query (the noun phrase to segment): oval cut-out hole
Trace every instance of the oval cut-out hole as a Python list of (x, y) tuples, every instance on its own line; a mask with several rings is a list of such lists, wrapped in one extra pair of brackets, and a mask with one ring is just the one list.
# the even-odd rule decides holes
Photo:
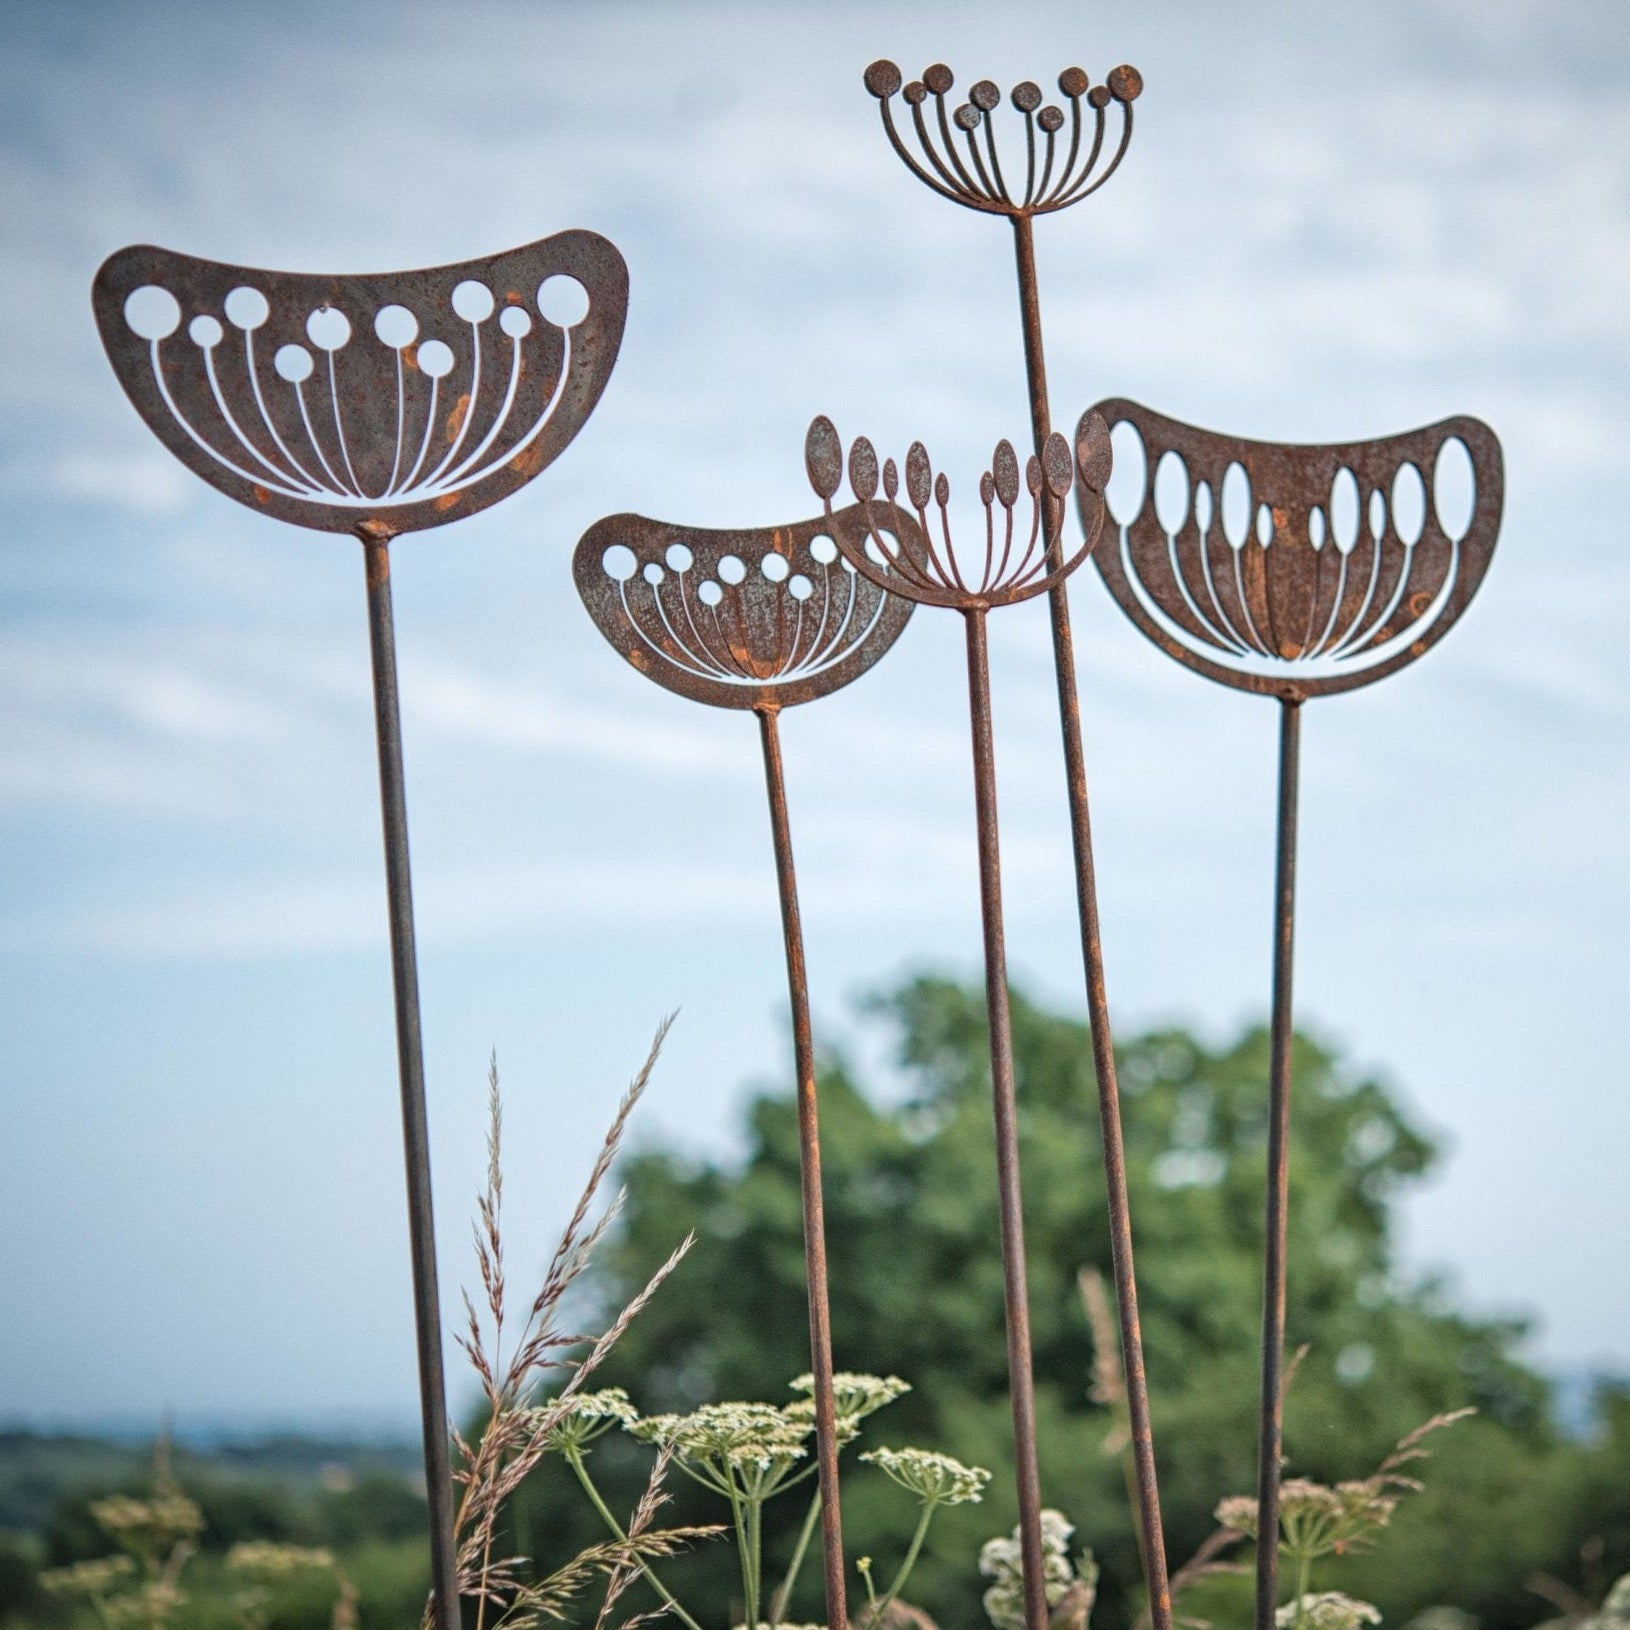
[(718, 583), (711, 580), (705, 580), (698, 589), (698, 596), (702, 603), (710, 607), (717, 607), (723, 599), (723, 590)]
[(618, 544), (608, 548), (602, 556), (602, 566), (608, 577), (620, 583), (629, 581), (635, 574), (638, 565), (637, 558), (631, 549), (624, 545)]
[(377, 338), (388, 347), (399, 350), (411, 345), (418, 336), (418, 321), (408, 308), (398, 304), (390, 304), (381, 308), (375, 317), (374, 328)]
[(332, 352), (342, 348), (349, 340), (351, 333), (351, 325), (344, 313), (334, 307), (320, 307), (309, 314), (306, 325), (306, 330), (311, 343), (321, 349)]
[(1371, 490), (1368, 506), (1368, 523), (1370, 532), (1373, 538), (1379, 541), (1386, 529), (1387, 521), (1387, 510), (1385, 497), (1378, 487)]
[(467, 322), (478, 323), (486, 320), (494, 310), (495, 302), (491, 290), (484, 284), (472, 278), (459, 283), (452, 292), (451, 301), (455, 313)]
[(669, 568), (678, 573), (688, 572), (694, 562), (694, 557), (691, 550), (683, 543), (673, 543), (666, 551), (664, 557)]
[(654, 587), (661, 584), (664, 580), (666, 575), (662, 566), (655, 562), (650, 562), (643, 568), (642, 575), (645, 581)]
[(533, 326), (531, 316), (520, 305), (507, 305), (499, 316), (499, 326), (504, 333), (513, 339), (520, 339), (529, 334)]
[(720, 559), (717, 569), (719, 578), (725, 583), (732, 586), (742, 583), (746, 575), (746, 567), (739, 557), (727, 555)]
[(801, 602), (809, 599), (813, 593), (813, 585), (809, 578), (801, 574), (794, 574), (788, 581), (787, 587), (790, 595), (796, 600)]
[(1266, 503), (1261, 503), (1257, 509), (1255, 530), (1258, 543), (1266, 548), (1272, 540), (1274, 533), (1274, 523), (1272, 511)]
[(1342, 467), (1333, 480), (1330, 501), (1330, 523), (1331, 533), (1338, 549), (1344, 553), (1350, 552), (1357, 540), (1360, 516), (1360, 497), (1356, 478), (1350, 469)]
[(1201, 481), (1196, 488), (1194, 498), (1194, 509), (1196, 522), (1202, 539), (1210, 532), (1213, 516), (1213, 503), (1211, 489), (1209, 483)]
[(433, 379), (438, 379), (450, 373), (454, 365), (455, 358), (451, 348), (441, 341), (432, 339), (419, 346), (416, 352), (417, 364), (420, 370)]
[(286, 344), (277, 351), (274, 358), (274, 370), (286, 381), (297, 384), (309, 377), (314, 370), (314, 362), (309, 352), (303, 347), (296, 344)]
[(588, 291), (577, 278), (564, 274), (555, 274), (545, 279), (539, 287), (537, 299), (539, 310), (546, 320), (558, 327), (571, 328), (582, 322), (588, 313), (590, 305)]
[(1315, 550), (1321, 550), (1326, 540), (1326, 524), (1323, 510), (1315, 505), (1310, 511), (1308, 521), (1309, 541)]
[(1111, 437), (1113, 457), (1112, 468), (1106, 489), (1106, 498), (1112, 518), (1123, 528), (1131, 524), (1145, 502), (1148, 477), (1146, 450), (1141, 437), (1133, 425), (1123, 419), (1112, 428)]
[(188, 329), (190, 338), (202, 348), (209, 349), (220, 343), (224, 335), (224, 331), (218, 320), (208, 314), (201, 314), (192, 319)]
[(1179, 454), (1169, 449), (1161, 458), (1156, 468), (1154, 484), (1154, 500), (1157, 519), (1167, 536), (1173, 536), (1181, 529), (1188, 517), (1190, 490), (1187, 468)]
[(809, 544), (809, 553), (818, 564), (829, 565), (836, 559), (838, 552), (835, 542), (828, 536), (821, 534), (814, 537)]
[(1412, 462), (1406, 462), (1396, 471), (1392, 491), (1392, 510), (1394, 526), (1403, 542), (1412, 547), (1423, 533), (1426, 511), (1426, 498), (1425, 487), (1419, 470)]
[(1475, 472), (1468, 449), (1458, 438), (1449, 438), (1440, 449), (1434, 470), (1433, 499), (1439, 526), (1451, 541), (1458, 542), (1468, 533), (1475, 507), (1476, 489)]
[(181, 321), (181, 308), (175, 297), (168, 291), (155, 285), (146, 285), (133, 291), (126, 299), (124, 313), (127, 324), (139, 337), (151, 341), (162, 339), (175, 332)]
[(766, 555), (761, 562), (760, 570), (765, 579), (773, 583), (781, 583), (787, 579), (790, 571), (789, 563), (784, 556), (773, 552)]
[(265, 296), (258, 290), (249, 286), (239, 286), (228, 293), (224, 302), (224, 310), (228, 320), (240, 329), (245, 331), (257, 329), (268, 320), (270, 308)]
[(1249, 531), (1251, 508), (1251, 495), (1249, 479), (1243, 466), (1236, 460), (1226, 470), (1221, 488), (1221, 510), (1224, 535), (1230, 546), (1236, 550), (1243, 546)]

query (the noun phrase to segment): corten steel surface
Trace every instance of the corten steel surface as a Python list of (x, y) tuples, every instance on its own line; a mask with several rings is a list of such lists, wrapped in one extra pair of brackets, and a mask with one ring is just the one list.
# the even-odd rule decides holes
[[(1300, 716), (1304, 699), (1372, 683), (1423, 655), (1462, 614), (1486, 573), (1496, 541), (1503, 502), (1503, 460), (1493, 430), (1474, 418), (1456, 417), (1400, 435), (1357, 443), (1318, 445), (1264, 443), (1198, 429), (1123, 399), (1103, 401), (1082, 420), (1131, 426), (1142, 446), (1144, 479), (1131, 515), (1105, 528), (1093, 557), (1111, 594), (1134, 623), (1167, 654), (1214, 681), (1280, 699), (1280, 713), (1259, 1452), (1256, 1630), (1273, 1630), (1277, 1605), (1277, 1536), (1282, 1447)], [(1455, 495), (1449, 465), (1458, 458), (1472, 491)]]
[[(965, 621), (991, 1074), (992, 1078), (1008, 1360), (1027, 1630), (1047, 1630), (1050, 1614), (1046, 1592), (1014, 1069), (1002, 899), (997, 794), (990, 695), (987, 620), (989, 611), (1046, 593), (1084, 560), (1098, 538), (1110, 468), (1110, 435), (1102, 421), (1084, 422), (1073, 456), (1062, 436), (1053, 435), (1024, 463), (1022, 503), (1019, 465), (1011, 444), (1000, 442), (978, 488), (985, 517), (982, 542), (958, 554), (949, 523), (950, 484), (943, 473), (935, 477), (923, 445), (913, 443), (905, 462), (905, 493), (916, 527), (901, 526), (900, 474), (892, 458), (880, 470), (874, 448), (862, 437), (852, 445), (848, 462), (849, 482), (865, 525), (861, 531), (833, 526), (840, 546), (855, 569), (882, 588), (914, 601), (960, 611)], [(809, 479), (829, 512), (843, 476), (842, 444), (830, 419), (815, 419), (805, 441)], [(1078, 470), (1084, 544), (1067, 560), (1049, 516), (1058, 517)]]
[(571, 231), (490, 258), (420, 271), (354, 276), (310, 276), (224, 265), (147, 246), (126, 247), (102, 265), (92, 289), (97, 322), (114, 371), (149, 428), (197, 475), (251, 509), (294, 524), (354, 534), (363, 544), (389, 916), (436, 1630), (459, 1630), (459, 1600), (404, 779), (388, 547), (393, 536), (454, 521), (506, 497), (548, 465), (579, 430), (606, 386), (627, 314), (627, 272), (617, 249), (591, 232)]
[[(1056, 83), (1069, 111), (1046, 100), (1035, 82), (1023, 81), (1010, 94), (1023, 126), (1023, 190), (1014, 190), (1021, 166), (1018, 145), (1011, 145), (1005, 170), (996, 133), (999, 87), (987, 80), (974, 84), (966, 102), (947, 115), (946, 98), (955, 81), (950, 68), (938, 63), (902, 90), (922, 160), (907, 146), (896, 123), (892, 99), (902, 88), (900, 71), (892, 62), (878, 61), (865, 71), (865, 86), (879, 101), (883, 124), (894, 150), (916, 176), (937, 193), (970, 208), (1007, 217), (1011, 221), (1034, 451), (1040, 456), (1052, 431), (1033, 233), (1033, 217), (1062, 209), (1092, 194), (1115, 172), (1131, 140), (1134, 101), (1142, 91), (1141, 74), (1124, 64), (1095, 87), (1079, 67), (1066, 68)], [(1067, 585), (1062, 574), (1048, 592), (1085, 985), (1098, 1095), (1107, 1210), (1137, 1494), (1135, 1514), (1154, 1630), (1171, 1630), (1167, 1566), (1141, 1337), (1117, 1077), (1104, 970), (1090, 813)], [(1049, 495), (1043, 495), (1045, 522), (1050, 541), (1060, 534), (1061, 517)], [(923, 110), (930, 97), (934, 103), (932, 124)], [(1118, 116), (1118, 137), (1110, 134), (1113, 116)], [(968, 155), (961, 158), (954, 126)]]
[[(863, 547), (869, 524), (858, 507), (779, 527), (723, 531), (682, 527), (625, 514), (598, 521), (579, 541), (572, 564), (577, 587), (593, 621), (613, 647), (639, 671), (673, 692), (715, 706), (752, 710), (759, 719), (782, 921), (795, 1052), (803, 1213), (827, 1618), (831, 1630), (844, 1630), (847, 1622), (815, 1068), (803, 937), (778, 726), (780, 709), (817, 699), (853, 681), (878, 661), (898, 639), (915, 607), (852, 568), (847, 550)], [(897, 513), (890, 518), (894, 534), (916, 542), (916, 523)]]

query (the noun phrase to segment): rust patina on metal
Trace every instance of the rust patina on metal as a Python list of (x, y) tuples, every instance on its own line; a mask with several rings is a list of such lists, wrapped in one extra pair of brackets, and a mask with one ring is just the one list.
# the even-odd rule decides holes
[[(1196, 428), (1120, 398), (1091, 408), (1082, 421), (1132, 427), (1142, 447), (1144, 475), (1132, 514), (1105, 530), (1093, 557), (1112, 596), (1140, 630), (1175, 660), (1222, 684), (1278, 698), (1280, 713), (1257, 1533), (1277, 1534), (1282, 1451), (1296, 863), (1301, 704), (1308, 698), (1373, 683), (1419, 658), (1459, 619), (1484, 578), (1495, 547), (1503, 504), (1503, 459), (1494, 431), (1475, 418), (1455, 417), (1400, 435), (1346, 444), (1300, 445), (1254, 441)], [(1257, 1546), (1256, 1630), (1273, 1630), (1277, 1608), (1277, 1546)], [(1464, 491), (1451, 491), (1457, 459)]]
[[(1053, 433), (1022, 467), (1010, 442), (1000, 441), (978, 487), (984, 512), (983, 543), (959, 553), (950, 532), (950, 481), (934, 472), (923, 444), (912, 444), (905, 461), (904, 491), (915, 525), (901, 527), (901, 475), (892, 458), (881, 466), (869, 440), (856, 439), (847, 458), (850, 485), (864, 528), (833, 527), (834, 536), (855, 571), (895, 596), (961, 612), (965, 622), (989, 1040), (995, 1130), (1008, 1363), (1027, 1630), (1047, 1630), (1050, 1617), (1046, 1591), (1010, 1002), (1007, 976), (987, 627), (988, 612), (1053, 591), (1092, 551), (1104, 518), (1104, 489), (1110, 473), (1110, 437), (1104, 422), (1089, 418), (1081, 427), (1073, 454), (1063, 437)], [(829, 513), (845, 472), (841, 443), (831, 420), (818, 417), (805, 440), (808, 474)], [(1079, 491), (1084, 542), (1066, 558), (1056, 528), (1073, 482)]]
[[(1034, 217), (1057, 212), (1093, 194), (1116, 171), (1128, 148), (1143, 77), (1131, 65), (1118, 66), (1097, 86), (1080, 67), (1067, 67), (1056, 79), (1062, 103), (1048, 102), (1037, 83), (1021, 81), (1009, 95), (1020, 125), (1006, 121), (1011, 137), (1005, 167), (997, 133), (1000, 88), (989, 79), (976, 82), (961, 105), (947, 108), (955, 77), (948, 66), (936, 63), (907, 85), (895, 63), (876, 61), (864, 73), (865, 86), (878, 101), (888, 141), (913, 174), (939, 195), (982, 213), (1004, 216), (1011, 222), (1034, 452), (1041, 456), (1052, 432), (1033, 230)], [(1110, 1024), (1066, 573), (1059, 573), (1048, 591), (1085, 986), (1098, 1096), (1110, 1239), (1135, 1472), (1136, 1517), (1154, 1630), (1171, 1630), (1172, 1612), (1142, 1345), (1115, 1058)], [(1052, 567), (1060, 566), (1058, 501), (1045, 491), (1041, 501)], [(897, 93), (909, 109), (917, 153), (903, 138), (893, 110)], [(1030, 1630), (1042, 1629), (1033, 1607)]]
[(592, 233), (572, 230), (496, 256), (432, 269), (371, 275), (315, 276), (226, 265), (144, 245), (118, 251), (99, 269), (92, 292), (97, 324), (114, 370), (148, 428), (196, 475), (250, 509), (293, 524), (356, 535), (363, 545), (386, 873), (436, 1630), (459, 1630), (459, 1591), (436, 1257), (389, 552), (392, 537), (464, 518), (511, 494), (550, 464), (582, 427), (606, 385), (625, 325), (627, 270), (614, 245)]
[[(858, 678), (894, 646), (915, 606), (852, 565), (853, 551), (863, 548), (871, 522), (861, 506), (782, 526), (747, 530), (701, 530), (624, 514), (605, 518), (585, 532), (573, 556), (574, 579), (589, 615), (612, 646), (636, 669), (671, 691), (709, 705), (754, 711), (759, 721), (781, 913), (795, 1054), (802, 1194), (827, 1625), (844, 1630), (847, 1618), (817, 1097), (806, 961), (778, 726), (780, 710), (824, 697)], [(908, 515), (891, 510), (882, 523), (912, 550), (922, 547), (916, 524)]]

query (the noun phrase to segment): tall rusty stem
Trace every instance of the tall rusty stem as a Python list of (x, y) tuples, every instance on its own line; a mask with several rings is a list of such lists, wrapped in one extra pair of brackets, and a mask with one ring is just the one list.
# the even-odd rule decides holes
[(1047, 1630), (1050, 1614), (1046, 1599), (1040, 1489), (1016, 1109), (1015, 1078), (1001, 885), (1000, 853), (985, 608), (975, 606), (965, 612), (990, 1060), (992, 1077), (1009, 1378), (1027, 1630)]
[(1279, 1502), (1282, 1455), (1288, 1201), (1293, 1022), (1292, 1013), (1300, 726), (1300, 700), (1286, 697), (1281, 704), (1274, 923), (1263, 1325), (1261, 1376), (1255, 1630), (1273, 1630), (1277, 1610)]
[[(1172, 1610), (1139, 1313), (1118, 1084), (1106, 990), (1088, 794), (1067, 583), (1062, 577), (1048, 593), (1067, 787), (1087, 1004), (1098, 1094), (1110, 1240), (1134, 1464), (1140, 1536), (1153, 1630), (1172, 1630)], [(1031, 217), (1012, 216), (1027, 380), (1036, 456), (1052, 430)], [(1049, 565), (1062, 565), (1063, 503), (1044, 490), (1044, 518)]]
[(424, 1453), (429, 1512), (435, 1630), (459, 1630), (460, 1619), (447, 1410), (441, 1332), (407, 820), (391, 590), (388, 533), (372, 532), (360, 535), (364, 551), (390, 933)]
[(829, 1630), (844, 1630), (847, 1624), (830, 1317), (815, 1068), (805, 955), (778, 729), (778, 708), (758, 708), (781, 912), (794, 1044), (803, 1216), (827, 1618)]

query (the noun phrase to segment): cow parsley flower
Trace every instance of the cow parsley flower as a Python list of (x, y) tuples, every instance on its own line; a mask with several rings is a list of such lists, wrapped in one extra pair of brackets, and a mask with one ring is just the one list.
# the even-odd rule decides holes
[(916, 1448), (893, 1449), (880, 1448), (861, 1455), (861, 1460), (875, 1465), (926, 1505), (950, 1505), (981, 1501), (983, 1489), (992, 1476), (987, 1469), (966, 1466), (948, 1455)]
[[(1026, 1630), (1022, 1549), (1018, 1526), (1010, 1536), (992, 1538), (980, 1549), (979, 1572), (995, 1581), (984, 1593), (983, 1604), (995, 1630)], [(1090, 1548), (1084, 1549), (1072, 1564), (1068, 1545), (1076, 1529), (1059, 1511), (1045, 1508), (1041, 1514), (1044, 1587), (1049, 1608), (1056, 1607), (1074, 1584), (1082, 1584), (1088, 1593), (1086, 1608), (1090, 1612), (1099, 1570)]]
[(1278, 1609), (1275, 1622), (1283, 1630), (1360, 1630), (1362, 1626), (1382, 1623), (1381, 1614), (1372, 1604), (1356, 1600), (1338, 1592), (1322, 1592), (1304, 1595)]

